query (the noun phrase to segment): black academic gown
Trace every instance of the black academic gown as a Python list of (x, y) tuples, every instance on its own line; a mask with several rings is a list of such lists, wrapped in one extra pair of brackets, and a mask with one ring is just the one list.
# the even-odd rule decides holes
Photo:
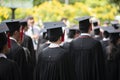
[(73, 58), (74, 63), (73, 63), (74, 65), (77, 79), (75, 80), (104, 80), (104, 66), (105, 68), (104, 63), (104, 59), (101, 43), (99, 41), (95, 40), (92, 38), (88, 36), (82, 36), (72, 41), (70, 45), (71, 58)]
[(36, 52), (36, 63), (38, 61), (38, 57), (42, 50), (50, 45), (50, 43), (42, 43), (44, 44), (39, 44), (39, 46)]
[(62, 47), (50, 48), (48, 47), (46, 48), (41, 52), (39, 56), (38, 63), (35, 70), (35, 80), (76, 80), (72, 78), (75, 78), (73, 77), (74, 73), (72, 70), (74, 69), (70, 67), (73, 67), (68, 65), (70, 64), (70, 63), (67, 56), (68, 56), (68, 54), (65, 49), (61, 48)]
[(100, 36), (95, 37), (94, 35), (94, 39), (100, 41), (102, 40), (102, 37)]
[(28, 72), (28, 63), (27, 62), (25, 53), (22, 47), (18, 45), (16, 41), (12, 40), (10, 40), (11, 44), (10, 52), (9, 52), (7, 56), (8, 58), (9, 59), (14, 60), (18, 65), (21, 72), (22, 78), (22, 80), (28, 80), (29, 77)]
[[(27, 64), (28, 62), (28, 70), (29, 76), (29, 80), (33, 80), (33, 74), (36, 62), (35, 57), (35, 53), (32, 40), (31, 37), (28, 36), (24, 34), (23, 41), (24, 42), (20, 45), (28, 49), (29, 51), (29, 53), (27, 57), (28, 57), (27, 60), (28, 58)], [(30, 54), (30, 55), (29, 56), (29, 54)]]
[(20, 45), (29, 49), (28, 50), (30, 51), (31, 58), (32, 58), (33, 65), (35, 68), (35, 62), (36, 64), (35, 60), (36, 62), (35, 57), (35, 53), (33, 43), (31, 37), (28, 36), (24, 34), (23, 43)]
[(19, 72), (18, 66), (15, 62), (10, 60), (3, 57), (0, 57), (0, 80), (22, 80), (20, 74), (20, 70)]
[(112, 54), (109, 54), (109, 52), (110, 46), (107, 47), (106, 50), (107, 48), (106, 54), (109, 56), (106, 60), (106, 80), (120, 80), (120, 45), (116, 47), (115, 46), (112, 52)]

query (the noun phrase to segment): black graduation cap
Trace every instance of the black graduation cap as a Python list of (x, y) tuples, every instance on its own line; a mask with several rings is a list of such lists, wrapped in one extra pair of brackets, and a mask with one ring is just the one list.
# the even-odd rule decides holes
[(91, 23), (90, 24), (90, 20), (91, 16), (83, 16), (85, 17), (76, 18), (77, 21), (79, 21), (79, 25), (80, 29), (85, 29), (89, 27)]
[(44, 24), (44, 28), (48, 30), (47, 31), (48, 38), (52, 37), (56, 37), (64, 35), (63, 34), (62, 27), (65, 27), (66, 26), (64, 22), (44, 22), (46, 23), (42, 23)]
[(0, 33), (5, 32), (9, 30), (6, 24), (7, 23), (1, 23), (0, 26)]
[(112, 28), (113, 27), (116, 29), (120, 28), (119, 27), (119, 22), (117, 21), (111, 21)]
[(5, 32), (9, 30), (6, 24), (5, 23), (1, 23), (0, 26), (0, 50), (7, 42), (7, 38)]
[(23, 19), (19, 21), (21, 26), (24, 27), (28, 26), (27, 25), (27, 20), (25, 19)]
[(97, 27), (98, 26), (98, 22), (99, 21), (95, 20), (92, 22), (94, 27)]
[(77, 25), (73, 25), (72, 27), (68, 28), (69, 30), (68, 34), (68, 38), (74, 38), (74, 36), (77, 32), (79, 34), (80, 33), (79, 26)]
[(12, 32), (13, 33), (15, 31), (20, 29), (20, 24), (18, 20), (7, 20), (2, 22), (6, 23), (7, 27), (8, 26), (10, 33)]

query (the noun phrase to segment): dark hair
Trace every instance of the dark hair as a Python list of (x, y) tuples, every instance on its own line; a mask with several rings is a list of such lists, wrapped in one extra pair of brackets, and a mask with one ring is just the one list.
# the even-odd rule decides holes
[(108, 58), (109, 60), (113, 60), (118, 59), (116, 58), (119, 53), (119, 51), (118, 53), (119, 47), (116, 47), (119, 45), (117, 44), (119, 37), (120, 39), (119, 33), (112, 33), (110, 36), (110, 45), (108, 49), (109, 53), (108, 51), (109, 55), (108, 53)]
[(14, 32), (17, 31), (19, 32), (20, 30), (20, 28), (14, 31), (9, 31), (11, 37), (12, 35), (13, 37)]
[(97, 26), (98, 26), (98, 22), (93, 22), (94, 27)]
[(109, 33), (106, 31), (104, 31), (103, 34), (104, 37), (107, 38), (109, 37)]
[(56, 42), (60, 37), (61, 36), (63, 35), (62, 29), (60, 28), (57, 28), (53, 29), (47, 30), (48, 39), (52, 42)]
[(7, 38), (5, 33), (0, 33), (0, 53), (2, 51), (5, 44), (7, 44)]
[(100, 33), (100, 29), (95, 29), (94, 32), (95, 35), (99, 35)]
[(29, 16), (25, 19), (30, 20), (34, 19), (33, 16)]
[(81, 33), (88, 33), (88, 31), (90, 27), (91, 23), (86, 23), (84, 20), (84, 23), (83, 21), (81, 25), (79, 21), (79, 29)]

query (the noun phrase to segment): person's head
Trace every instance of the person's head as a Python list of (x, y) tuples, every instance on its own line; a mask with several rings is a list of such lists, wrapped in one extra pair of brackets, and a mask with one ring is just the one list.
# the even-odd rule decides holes
[(1, 23), (0, 26), (0, 53), (8, 53), (9, 49), (7, 43), (7, 37), (5, 33), (5, 32), (9, 30), (6, 24), (5, 23)]
[(109, 34), (106, 30), (105, 32), (104, 30), (103, 35), (105, 38), (109, 38)]
[(77, 19), (79, 22), (79, 28), (81, 33), (89, 33), (92, 29), (92, 27), (90, 22), (90, 18), (92, 17), (89, 16), (85, 16)]
[(5, 21), (5, 22), (9, 29), (10, 36), (13, 37), (18, 41), (20, 40), (20, 25), (19, 21), (15, 20), (8, 20), (10, 21)]
[(5, 33), (3, 32), (4, 33), (0, 33), (0, 53), (8, 53), (9, 49), (7, 43), (7, 38)]
[(73, 25), (70, 29), (69, 27), (68, 38), (73, 38), (71, 39), (77, 38), (80, 34), (79, 26), (77, 25)]
[(94, 21), (93, 23), (93, 27), (99, 26), (98, 25), (98, 21)]
[(117, 21), (111, 21), (112, 28), (113, 27), (116, 29), (120, 28), (119, 27), (119, 22)]
[(27, 18), (27, 22), (28, 26), (29, 26), (33, 27), (34, 23), (34, 18), (32, 16), (28, 16)]
[(25, 33), (28, 29), (28, 27), (27, 20), (25, 19), (21, 20), (20, 21), (20, 25), (23, 29)]
[(94, 34), (96, 35), (100, 35), (100, 29), (98, 28), (99, 29), (94, 29)]
[(62, 22), (48, 22), (44, 23), (45, 28), (47, 29), (47, 33), (48, 39), (50, 42), (57, 42), (61, 43), (62, 42), (62, 38), (63, 34), (62, 27), (65, 27), (65, 24)]

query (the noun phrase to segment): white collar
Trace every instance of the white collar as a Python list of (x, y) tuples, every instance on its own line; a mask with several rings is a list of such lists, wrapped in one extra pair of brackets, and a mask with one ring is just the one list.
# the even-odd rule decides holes
[(70, 42), (74, 39), (70, 38), (66, 40), (66, 42)]
[(108, 41), (110, 39), (108, 38), (103, 38), (103, 41)]
[(100, 37), (100, 35), (96, 35), (94, 36), (95, 38)]
[(49, 48), (53, 48), (60, 47), (60, 45), (55, 43), (51, 43), (49, 46)]
[(92, 36), (88, 33), (81, 33), (80, 36)]
[(1, 53), (0, 52), (0, 57), (7, 58), (5, 54)]
[(16, 43), (17, 41), (15, 38), (11, 37), (10, 38), (10, 39), (15, 41)]

